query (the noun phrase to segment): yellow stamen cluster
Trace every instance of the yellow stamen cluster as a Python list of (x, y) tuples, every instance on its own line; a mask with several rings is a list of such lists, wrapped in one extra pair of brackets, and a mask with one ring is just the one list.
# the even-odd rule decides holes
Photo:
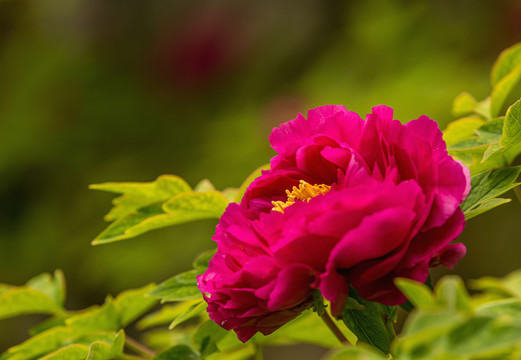
[(306, 201), (309, 202), (311, 198), (321, 195), (326, 194), (332, 187), (324, 184), (318, 184), (312, 185), (303, 180), (300, 179), (298, 189), (295, 185), (290, 192), (290, 190), (286, 190), (287, 198), (287, 202), (279, 201), (272, 201), (273, 206), (272, 210), (278, 211), (284, 214), (284, 209), (294, 204), (296, 200)]

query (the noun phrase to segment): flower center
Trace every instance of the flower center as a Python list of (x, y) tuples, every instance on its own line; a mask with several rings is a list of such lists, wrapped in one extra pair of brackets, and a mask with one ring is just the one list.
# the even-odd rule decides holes
[(286, 190), (287, 198), (287, 202), (279, 201), (272, 201), (273, 206), (272, 210), (278, 211), (284, 214), (284, 209), (294, 204), (296, 200), (305, 201), (309, 202), (311, 198), (321, 195), (326, 194), (332, 187), (324, 184), (318, 184), (312, 185), (303, 180), (300, 179), (298, 189), (295, 185), (290, 192), (290, 190)]

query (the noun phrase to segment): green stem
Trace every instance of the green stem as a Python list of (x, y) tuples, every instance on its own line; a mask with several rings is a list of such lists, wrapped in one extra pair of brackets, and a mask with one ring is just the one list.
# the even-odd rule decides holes
[(323, 311), (322, 315), (320, 315), (320, 316), (325, 323), (339, 341), (344, 344), (347, 344), (348, 342), (347, 338), (344, 335), (336, 325), (327, 312), (328, 311)]
[(137, 354), (144, 356), (147, 358), (153, 358), (156, 354), (156, 352), (135, 340), (127, 336), (126, 335), (125, 342), (126, 346), (131, 350)]
[(389, 338), (391, 342), (396, 338), (396, 334), (394, 329), (393, 322), (391, 319), (387, 319), (386, 317), (385, 321), (385, 325)]
[(258, 344), (255, 344), (255, 350), (254, 359), (257, 360), (263, 360), (263, 357), (262, 346)]

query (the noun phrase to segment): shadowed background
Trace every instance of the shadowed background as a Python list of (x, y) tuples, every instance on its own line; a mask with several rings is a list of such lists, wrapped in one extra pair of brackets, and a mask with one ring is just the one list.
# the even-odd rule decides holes
[[(106, 294), (163, 280), (176, 273), (188, 269), (195, 254), (214, 245), (210, 240), (216, 221), (206, 221), (155, 231), (127, 241), (92, 248), (89, 243), (106, 225), (101, 218), (109, 209), (112, 195), (87, 190), (88, 184), (109, 181), (150, 181), (164, 173), (179, 174), (192, 185), (207, 177), (220, 189), (238, 185), (252, 171), (274, 155), (266, 139), (273, 127), (315, 106), (340, 103), (363, 115), (374, 105), (385, 104), (395, 108), (395, 118), (406, 121), (424, 114), (437, 120), (442, 128), (453, 118), (450, 113), (452, 99), (465, 89), (481, 100), (491, 92), (488, 77), (493, 61), (502, 49), (521, 40), (521, 4), (517, 1), (369, 1), (267, 0), (263, 1), (99, 0), (1, 0), (0, 13), (0, 283), (19, 284), (42, 272), (63, 268), (68, 282), (68, 308), (75, 309), (102, 302)], [(455, 271), (466, 278), (488, 275), (502, 275), (521, 266), (519, 241), (521, 206), (516, 201), (470, 221), (462, 238), (469, 251)], [(0, 321), (0, 351), (23, 340), (34, 319), (29, 317)], [(268, 350), (266, 360), (300, 356), (301, 347), (282, 351)], [(319, 357), (320, 349), (304, 348), (310, 359)]]

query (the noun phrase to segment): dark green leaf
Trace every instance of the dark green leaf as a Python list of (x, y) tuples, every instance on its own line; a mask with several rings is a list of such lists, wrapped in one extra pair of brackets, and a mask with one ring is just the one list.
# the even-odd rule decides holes
[(170, 348), (160, 353), (153, 358), (153, 360), (196, 360), (200, 357), (193, 351), (193, 349), (186, 345), (177, 345)]
[(313, 311), (317, 313), (320, 317), (325, 311), (326, 307), (324, 303), (324, 300), (319, 290), (315, 290), (312, 295), (313, 297)]
[(210, 259), (214, 256), (217, 250), (218, 249), (213, 249), (203, 253), (196, 258), (193, 263), (194, 270), (196, 270), (197, 274), (201, 274), (205, 272), (208, 268)]
[(359, 341), (364, 342), (371, 345), (385, 354), (389, 353), (391, 342), (387, 330), (386, 325), (381, 313), (376, 305), (359, 297), (352, 288), (349, 295), (355, 299), (367, 309), (363, 310), (351, 310), (347, 309), (343, 311), (342, 318), (347, 327), (356, 335)]
[(221, 327), (211, 320), (208, 320), (199, 327), (192, 337), (192, 341), (194, 345), (199, 352), (201, 357), (205, 357), (219, 351), (217, 344), (218, 341), (223, 338), (227, 335), (227, 331)]
[(467, 218), (475, 216), (501, 204), (506, 202), (505, 199), (494, 199), (519, 184), (515, 182), (521, 171), (521, 167), (517, 166), (508, 168), (500, 169), (492, 173), (489, 171), (472, 176), (471, 181), (471, 190), (465, 201), (460, 205)]

